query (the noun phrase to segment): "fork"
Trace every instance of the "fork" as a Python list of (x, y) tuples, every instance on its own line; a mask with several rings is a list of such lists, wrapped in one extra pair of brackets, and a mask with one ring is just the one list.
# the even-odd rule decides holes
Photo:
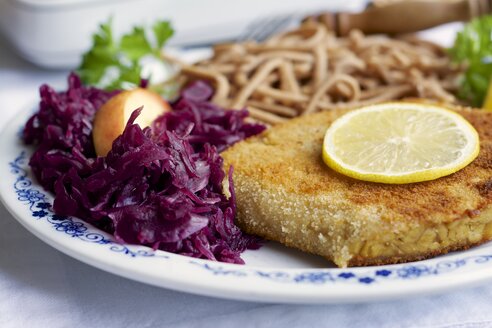
[(284, 15), (268, 17), (263, 17), (255, 20), (247, 25), (245, 29), (239, 36), (236, 40), (237, 42), (252, 41), (260, 42), (264, 41), (274, 34), (284, 31), (289, 27), (291, 27), (294, 23), (298, 23), (300, 20), (300, 16), (297, 14), (288, 14)]

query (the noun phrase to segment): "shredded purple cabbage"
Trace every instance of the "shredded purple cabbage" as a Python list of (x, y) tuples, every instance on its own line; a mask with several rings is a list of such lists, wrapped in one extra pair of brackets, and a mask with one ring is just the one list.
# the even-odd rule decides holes
[[(58, 215), (77, 216), (114, 235), (121, 242), (140, 244), (184, 255), (234, 263), (244, 263), (239, 254), (247, 249), (255, 249), (260, 246), (259, 239), (242, 233), (234, 222), (236, 210), (231, 167), (228, 173), (230, 198), (225, 197), (222, 185), (225, 175), (219, 151), (242, 139), (260, 132), (264, 129), (263, 125), (244, 123), (247, 111), (226, 111), (208, 102), (213, 92), (212, 88), (203, 82), (197, 82), (184, 90), (170, 112), (158, 119), (152, 128), (141, 129), (137, 124), (133, 124), (141, 109), (135, 111), (121, 136), (116, 139), (111, 150), (106, 157), (95, 158), (91, 135), (91, 121), (95, 111), (112, 95), (104, 91), (82, 86), (77, 76), (71, 75), (69, 79), (69, 91), (58, 94), (48, 87), (42, 86), (40, 111), (29, 120), (24, 131), (24, 140), (28, 143), (37, 142), (38, 147), (30, 162), (34, 173), (43, 187), (55, 193), (53, 208)], [(46, 131), (57, 130), (54, 134)]]
[(213, 90), (209, 85), (202, 81), (197, 81), (182, 91), (181, 96), (173, 105), (174, 111), (160, 117), (154, 123), (153, 129), (158, 133), (169, 130), (177, 132), (179, 134), (186, 134), (190, 128), (190, 124), (193, 124), (191, 132), (186, 139), (192, 144), (194, 150), (200, 152), (207, 143), (215, 146), (219, 152), (239, 141), (263, 131), (266, 126), (259, 124), (250, 124), (244, 123), (244, 119), (249, 116), (247, 110), (225, 110), (214, 104), (209, 101), (213, 94)]
[(23, 131), (23, 139), (28, 144), (37, 144), (37, 148), (30, 160), (29, 164), (42, 186), (48, 190), (53, 191), (54, 184), (58, 177), (73, 167), (82, 170), (88, 158), (96, 157), (91, 133), (92, 129), (92, 120), (98, 108), (118, 92), (108, 92), (96, 88), (83, 86), (79, 77), (73, 73), (68, 76), (68, 90), (64, 92), (57, 92), (48, 85), (41, 85), (40, 90), (40, 98), (39, 111), (28, 120)]

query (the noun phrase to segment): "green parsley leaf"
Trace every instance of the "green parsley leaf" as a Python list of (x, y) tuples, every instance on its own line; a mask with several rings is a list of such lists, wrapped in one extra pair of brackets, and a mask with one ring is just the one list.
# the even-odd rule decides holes
[(148, 78), (141, 76), (142, 68), (139, 61), (144, 57), (149, 55), (160, 59), (160, 50), (173, 33), (170, 23), (166, 21), (158, 21), (152, 26), (152, 30), (155, 36), (155, 45), (147, 39), (144, 27), (134, 27), (132, 31), (122, 36), (120, 40), (114, 39), (112, 31), (112, 20), (109, 18), (108, 22), (101, 24), (98, 32), (93, 35), (93, 44), (91, 49), (83, 55), (78, 71), (83, 82), (88, 85), (92, 85), (109, 90), (123, 89), (140, 85), (141, 78)]
[(136, 61), (142, 57), (148, 54), (152, 54), (152, 48), (150, 44), (146, 38), (144, 29), (140, 27), (135, 27), (131, 33), (123, 36), (121, 40), (120, 47), (121, 51), (132, 61)]
[(104, 74), (106, 67), (117, 64), (116, 55), (117, 51), (113, 39), (111, 29), (111, 18), (107, 23), (101, 24), (99, 32), (93, 35), (93, 47), (88, 52), (83, 55), (82, 63), (79, 69), (79, 73), (85, 84), (97, 84)]
[(492, 16), (483, 16), (472, 21), (466, 25), (462, 31), (457, 34), (454, 45), (449, 52), (454, 61), (460, 63), (466, 63), (467, 69), (462, 79), (459, 93), (459, 97), (476, 107), (481, 107), (485, 98), (490, 81), (492, 77)]
[(168, 21), (159, 21), (154, 24), (152, 28), (157, 41), (157, 48), (160, 50), (171, 36), (173, 35), (174, 31)]

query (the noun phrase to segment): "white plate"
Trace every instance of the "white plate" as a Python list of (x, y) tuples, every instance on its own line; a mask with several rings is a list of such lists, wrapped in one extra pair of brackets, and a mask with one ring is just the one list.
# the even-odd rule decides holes
[(258, 251), (249, 251), (244, 254), (246, 265), (227, 264), (190, 258), (140, 246), (118, 244), (111, 236), (76, 218), (68, 218), (60, 221), (49, 209), (53, 199), (33, 179), (27, 164), (32, 149), (23, 145), (19, 137), (21, 128), (33, 109), (21, 113), (5, 128), (0, 137), (0, 196), (6, 207), (19, 222), (35, 235), (58, 250), (83, 262), (112, 273), (145, 283), (186, 292), (225, 298), (269, 302), (294, 303), (329, 303), (362, 302), (404, 297), (442, 291), (460, 286), (483, 282), (492, 277), (492, 242), (464, 252), (458, 252), (425, 261), (388, 266), (340, 269), (331, 267), (324, 260), (289, 249), (271, 242)]

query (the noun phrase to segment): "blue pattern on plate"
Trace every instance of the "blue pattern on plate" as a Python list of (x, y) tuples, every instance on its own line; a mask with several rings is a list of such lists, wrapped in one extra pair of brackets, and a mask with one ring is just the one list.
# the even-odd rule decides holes
[(394, 268), (369, 268), (365, 270), (335, 269), (323, 269), (311, 270), (303, 272), (291, 272), (282, 271), (274, 272), (257, 270), (241, 269), (236, 270), (226, 269), (218, 265), (214, 265), (193, 261), (191, 263), (201, 267), (216, 275), (229, 275), (246, 277), (247, 276), (255, 276), (279, 282), (304, 283), (311, 284), (342, 283), (351, 283), (369, 285), (383, 281), (396, 280), (407, 280), (439, 275), (451, 272), (459, 269), (467, 265), (478, 265), (492, 261), (492, 255), (482, 255), (480, 256), (471, 256), (454, 260), (445, 260), (431, 264), (409, 264), (394, 266)]
[(142, 257), (152, 257), (169, 258), (166, 255), (158, 254), (152, 250), (147, 250), (143, 249), (133, 250), (126, 246), (109, 239), (99, 233), (91, 231), (89, 227), (84, 223), (70, 217), (62, 216), (53, 213), (47, 195), (43, 192), (33, 187), (26, 168), (26, 152), (22, 151), (13, 161), (9, 163), (11, 171), (16, 177), (13, 187), (19, 201), (28, 207), (33, 218), (37, 220), (43, 219), (50, 223), (56, 231), (62, 232), (71, 237), (87, 242), (110, 246), (109, 250), (127, 255), (133, 257), (141, 256)]
[[(458, 270), (468, 265), (478, 265), (492, 262), (492, 255), (479, 255), (451, 260), (444, 260), (427, 264), (418, 263), (401, 265), (384, 268), (377, 267), (364, 270), (338, 269), (321, 269), (301, 271), (267, 271), (251, 269), (246, 267), (228, 268), (216, 263), (209, 263), (190, 260), (189, 263), (197, 266), (214, 275), (221, 276), (248, 277), (255, 277), (272, 281), (286, 283), (309, 284), (315, 285), (331, 283), (344, 283), (370, 285), (384, 281), (395, 280), (407, 280), (439, 275)], [(13, 187), (19, 201), (27, 206), (34, 220), (43, 219), (50, 223), (55, 230), (64, 233), (69, 236), (84, 241), (108, 246), (110, 251), (121, 253), (133, 257), (151, 257), (170, 258), (165, 255), (157, 254), (152, 250), (132, 250), (126, 246), (109, 239), (100, 233), (94, 232), (83, 222), (72, 218), (54, 214), (51, 209), (51, 205), (46, 194), (32, 186), (32, 182), (28, 176), (26, 165), (26, 152), (22, 151), (19, 156), (9, 163), (12, 172), (16, 177)]]

